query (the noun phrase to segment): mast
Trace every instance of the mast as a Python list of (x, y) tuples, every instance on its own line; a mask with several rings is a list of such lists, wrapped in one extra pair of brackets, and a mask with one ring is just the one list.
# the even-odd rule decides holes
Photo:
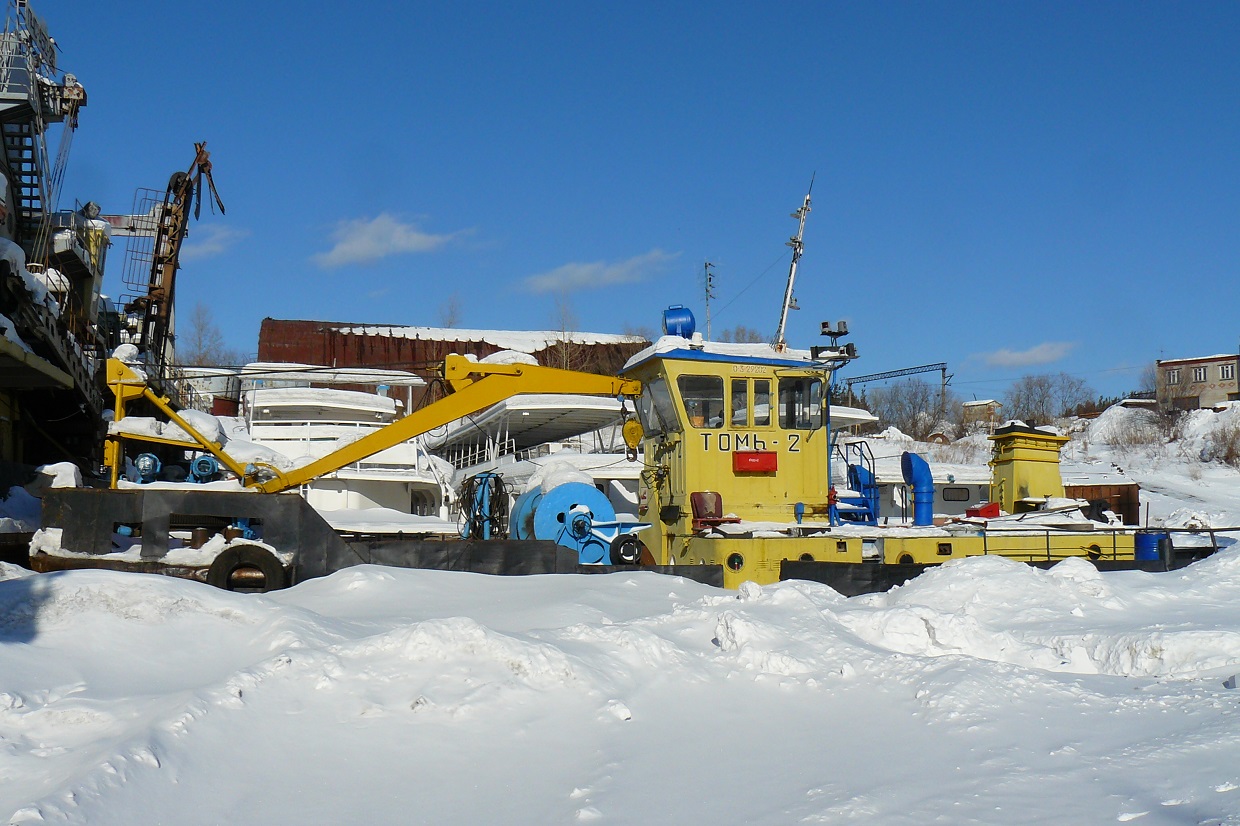
[(799, 223), (797, 233), (786, 244), (792, 248), (792, 258), (778, 325), (774, 341), (774, 349), (781, 352), (786, 350), (785, 330), (788, 311), (796, 306), (793, 297), (793, 290), (798, 263), (803, 251), (803, 244), (802, 239), (806, 217), (811, 210), (811, 195), (814, 176), (811, 176), (811, 182), (802, 206), (789, 217), (798, 219)]

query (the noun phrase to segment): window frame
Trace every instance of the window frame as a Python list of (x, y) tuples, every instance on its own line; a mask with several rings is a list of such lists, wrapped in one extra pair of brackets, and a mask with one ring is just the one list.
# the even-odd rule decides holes
[[(944, 502), (968, 502), (972, 500), (972, 492), (968, 487), (959, 485), (951, 485), (941, 488), (941, 497)], [(961, 491), (965, 494), (962, 499), (955, 491)], [(951, 491), (952, 495), (948, 496)]]
[(642, 393), (636, 406), (637, 414), (646, 435), (653, 436), (681, 431), (680, 423), (667, 381), (661, 376), (643, 382)]
[[(767, 378), (755, 378), (753, 382), (752, 395), (752, 422), (754, 427), (771, 427), (771, 380)], [(764, 396), (765, 402), (760, 401)], [(764, 408), (765, 412), (761, 412)]]
[[(781, 429), (786, 430), (811, 431), (825, 428), (823, 391), (823, 382), (818, 376), (790, 376), (779, 378), (777, 384), (778, 416), (778, 424)], [(802, 417), (802, 410), (808, 410), (808, 417)]]
[[(716, 375), (684, 373), (676, 377), (676, 384), (687, 425), (694, 429), (718, 430), (724, 428), (726, 404), (724, 377)], [(691, 405), (701, 405), (701, 414), (696, 413)]]

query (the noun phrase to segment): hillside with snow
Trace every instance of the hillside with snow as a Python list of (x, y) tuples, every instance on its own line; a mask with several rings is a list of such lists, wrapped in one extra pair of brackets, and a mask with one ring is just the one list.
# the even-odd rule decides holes
[[(1043, 571), (991, 556), (949, 563), (887, 593), (846, 599), (824, 585), (796, 582), (726, 591), (650, 573), (504, 578), (362, 566), (266, 595), (232, 594), (188, 581), (102, 571), (35, 574), (7, 565), (0, 569), (0, 820), (13, 824), (601, 823), (606, 824), (1240, 823), (1240, 550), (1232, 547), (1172, 574), (1100, 573), (1079, 559)], [(1226, 527), (1240, 523), (1240, 471), (1220, 460), (1235, 411), (1190, 413), (1173, 439), (1132, 433), (1159, 423), (1118, 407), (1093, 422), (1068, 424), (1063, 473), (1090, 470), (1121, 474), (1140, 482), (1151, 524)], [(918, 447), (929, 459), (977, 467), (987, 459), (983, 442)]]

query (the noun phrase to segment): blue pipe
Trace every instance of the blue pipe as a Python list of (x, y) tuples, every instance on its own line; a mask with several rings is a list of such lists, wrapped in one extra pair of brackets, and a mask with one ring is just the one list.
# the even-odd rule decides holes
[(928, 526), (933, 525), (934, 486), (931, 472), (928, 463), (919, 455), (905, 451), (901, 457), (901, 469), (905, 483), (913, 488), (914, 526)]

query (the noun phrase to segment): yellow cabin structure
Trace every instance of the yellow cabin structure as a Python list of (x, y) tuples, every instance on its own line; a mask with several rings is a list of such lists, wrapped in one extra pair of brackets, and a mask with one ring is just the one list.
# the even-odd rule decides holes
[(1060, 449), (1070, 438), (1016, 423), (999, 428), (989, 439), (994, 443), (994, 456), (990, 464), (992, 470), (991, 501), (999, 503), (1002, 510), (1012, 514), (1034, 511), (1050, 498), (1063, 498), (1065, 492), (1059, 465)]
[[(1072, 556), (1111, 560), (1133, 559), (1132, 532), (1100, 530), (1078, 518), (1079, 529), (1024, 522), (999, 531), (977, 523), (894, 528), (831, 525), (830, 430), (849, 422), (831, 422), (823, 391), (830, 380), (832, 351), (817, 362), (802, 351), (777, 351), (765, 344), (726, 344), (667, 335), (626, 363), (621, 376), (641, 382), (637, 413), (644, 431), (639, 516), (652, 526), (639, 534), (655, 565), (722, 565), (726, 588), (750, 580), (762, 584), (779, 581), (783, 561), (831, 563), (932, 564), (967, 556), (995, 554), (1026, 561), (1052, 561)], [(1049, 499), (1065, 495), (1059, 468), (1059, 450), (1067, 438), (1015, 424), (995, 432), (992, 497), (1010, 515), (1035, 510)]]
[(795, 351), (776, 352), (770, 345), (707, 343), (669, 336), (629, 360), (621, 375), (640, 381), (643, 390), (637, 410), (644, 431), (643, 518), (654, 524), (641, 536), (658, 565), (722, 564), (726, 586), (735, 587), (747, 579), (762, 583), (778, 581), (783, 559), (862, 562), (860, 539), (826, 540), (822, 533), (829, 529), (828, 424), (823, 390), (830, 377), (829, 367)]

